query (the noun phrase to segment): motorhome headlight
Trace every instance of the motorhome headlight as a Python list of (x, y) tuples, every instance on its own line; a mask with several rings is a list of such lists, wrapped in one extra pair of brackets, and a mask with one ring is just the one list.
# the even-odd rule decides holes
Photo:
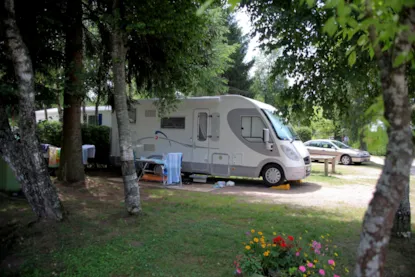
[(299, 161), (300, 159), (300, 158), (296, 152), (295, 150), (290, 147), (285, 145), (281, 145), (281, 148), (285, 154), (288, 158), (295, 161)]

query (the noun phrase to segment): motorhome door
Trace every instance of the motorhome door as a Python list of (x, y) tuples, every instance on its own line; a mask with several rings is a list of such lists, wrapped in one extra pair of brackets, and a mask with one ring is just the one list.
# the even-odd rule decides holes
[(208, 134), (209, 126), (209, 109), (195, 109), (193, 115), (193, 142), (192, 165), (192, 172), (209, 173), (209, 141), (210, 139)]

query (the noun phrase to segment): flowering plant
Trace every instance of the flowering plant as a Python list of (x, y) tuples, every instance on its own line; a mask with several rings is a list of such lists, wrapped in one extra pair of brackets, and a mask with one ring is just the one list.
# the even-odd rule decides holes
[[(267, 237), (261, 232), (257, 232), (253, 229), (247, 233), (249, 241), (244, 243), (244, 251), (242, 255), (238, 256), (235, 262), (236, 271), (236, 275), (253, 276), (280, 277), (287, 277), (291, 276), (296, 277), (320, 276), (340, 277), (338, 268), (336, 268), (336, 260), (338, 255), (335, 250), (337, 246), (331, 247), (330, 235), (322, 236), (318, 240), (304, 241), (301, 236), (297, 239), (290, 235), (273, 233), (273, 237)], [(343, 272), (348, 273), (347, 267)]]

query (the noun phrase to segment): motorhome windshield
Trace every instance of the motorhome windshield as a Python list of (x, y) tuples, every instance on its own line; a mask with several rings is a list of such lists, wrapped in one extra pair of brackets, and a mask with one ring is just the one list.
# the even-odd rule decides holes
[(278, 137), (282, 140), (300, 140), (291, 126), (287, 124), (284, 124), (282, 120), (276, 113), (277, 112), (272, 112), (268, 110), (263, 110), (271, 123)]

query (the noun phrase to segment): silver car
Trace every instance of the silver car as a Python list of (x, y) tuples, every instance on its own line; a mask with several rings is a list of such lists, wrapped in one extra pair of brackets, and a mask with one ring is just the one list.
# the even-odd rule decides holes
[(325, 140), (311, 140), (304, 143), (309, 152), (311, 156), (314, 155), (322, 155), (335, 156), (341, 163), (345, 165), (349, 165), (353, 163), (357, 164), (361, 164), (362, 162), (366, 162), (370, 161), (370, 155), (367, 151), (363, 151), (358, 149), (354, 149), (347, 145), (339, 141), (335, 140)]

